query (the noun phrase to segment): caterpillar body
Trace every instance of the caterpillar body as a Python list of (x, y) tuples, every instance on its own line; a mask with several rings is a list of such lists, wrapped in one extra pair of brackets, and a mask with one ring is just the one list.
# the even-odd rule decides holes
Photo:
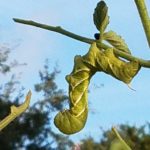
[(56, 115), (54, 119), (54, 123), (58, 129), (62, 132), (66, 134), (72, 134), (80, 131), (85, 125), (87, 119), (88, 113), (88, 103), (87, 98), (88, 90), (88, 86), (90, 82), (91, 77), (98, 71), (102, 71), (114, 77), (119, 80), (123, 81), (124, 83), (129, 84), (134, 76), (136, 75), (140, 68), (140, 64), (136, 61), (126, 62), (122, 60), (121, 60), (114, 55), (113, 50), (112, 48), (107, 50), (103, 51), (97, 48), (95, 41), (91, 46), (88, 53), (86, 55), (82, 56), (76, 55), (74, 61), (74, 66), (73, 70), (70, 75), (66, 75), (66, 79), (69, 84), (69, 95), (70, 105), (68, 110), (64, 110), (60, 112)]

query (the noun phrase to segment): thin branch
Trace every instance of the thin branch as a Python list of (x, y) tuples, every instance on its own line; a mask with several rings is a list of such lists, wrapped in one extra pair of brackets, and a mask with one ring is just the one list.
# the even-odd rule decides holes
[(0, 122), (0, 131), (3, 129), (11, 122), (17, 117), (23, 113), (29, 106), (30, 101), (31, 97), (31, 91), (29, 91), (27, 95), (24, 103), (18, 107), (14, 106), (15, 105), (11, 106), (11, 113), (1, 121)]
[[(103, 43), (101, 45), (98, 40), (96, 40), (84, 37), (73, 33), (66, 30), (65, 30), (59, 26), (56, 26), (56, 27), (43, 24), (42, 24), (29, 20), (18, 19), (14, 18), (13, 20), (18, 23), (29, 25), (44, 29), (52, 31), (65, 35), (69, 37), (86, 43), (91, 44), (94, 42), (96, 42), (99, 48), (111, 48), (107, 45)], [(138, 58), (128, 54), (116, 49), (115, 47), (114, 49), (114, 53), (118, 55), (118, 56), (128, 60), (131, 61), (135, 60), (139, 61), (140, 65), (147, 68), (150, 68), (150, 60), (144, 60), (140, 58)]]
[(112, 130), (113, 132), (122, 144), (122, 146), (123, 144), (126, 149), (127, 150), (132, 150), (126, 143), (120, 135), (115, 127), (113, 127)]
[(43, 24), (35, 22), (31, 20), (27, 20), (19, 19), (14, 18), (13, 20), (18, 23), (20, 23), (33, 26), (44, 29), (51, 31), (53, 31), (67, 36), (74, 39), (87, 43), (91, 44), (93, 41), (93, 39), (91, 39), (84, 37), (78, 35), (68, 31), (64, 29), (59, 26), (56, 26), (56, 27)]
[(147, 39), (147, 40), (150, 48), (150, 20), (146, 6), (145, 1), (146, 0), (135, 0), (136, 5), (141, 19), (143, 26)]

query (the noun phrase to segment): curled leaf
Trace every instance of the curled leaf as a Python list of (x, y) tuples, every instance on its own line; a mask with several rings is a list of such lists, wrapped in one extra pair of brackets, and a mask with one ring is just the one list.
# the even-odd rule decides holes
[(95, 72), (96, 71), (92, 71), (92, 66), (90, 66), (86, 64), (81, 56), (76, 56), (75, 58), (75, 62), (73, 70), (71, 74), (66, 76), (66, 79), (69, 84), (69, 92), (70, 108), (67, 110), (62, 111), (58, 113), (55, 117), (54, 122), (56, 126), (62, 132), (66, 134), (72, 134), (80, 131), (85, 125), (87, 119), (88, 111), (88, 103), (87, 101), (88, 87), (90, 79)]
[(64, 110), (60, 112), (56, 115), (54, 119), (54, 123), (58, 129), (62, 132), (66, 134), (73, 134), (80, 131), (85, 125), (87, 119), (88, 113), (88, 103), (87, 98), (88, 90), (88, 86), (90, 82), (91, 77), (98, 71), (104, 72), (123, 82), (127, 84), (129, 84), (135, 75), (136, 75), (140, 68), (139, 63), (135, 61), (127, 62), (121, 60), (114, 55), (113, 50), (112, 48), (104, 51), (99, 50), (97, 47), (95, 41), (91, 46), (87, 54), (83, 56), (76, 56), (75, 58), (73, 72), (72, 70), (71, 74), (66, 76), (66, 79), (69, 84), (69, 94), (70, 106), (68, 110)]
[(133, 77), (137, 74), (141, 67), (137, 61), (135, 61), (127, 62), (120, 59), (114, 55), (113, 48), (109, 48), (111, 49), (108, 49), (103, 52), (104, 57), (102, 60), (101, 56), (98, 55), (97, 60), (98, 64), (102, 67), (104, 72), (125, 83), (128, 84), (132, 81)]

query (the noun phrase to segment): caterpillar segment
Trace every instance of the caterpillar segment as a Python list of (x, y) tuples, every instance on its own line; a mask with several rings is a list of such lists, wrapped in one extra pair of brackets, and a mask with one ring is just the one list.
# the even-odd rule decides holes
[(69, 97), (70, 103), (69, 108), (70, 109), (61, 111), (56, 115), (54, 119), (54, 123), (58, 129), (62, 132), (66, 134), (73, 134), (80, 131), (80, 130), (84, 128), (87, 119), (88, 113), (88, 100), (87, 102), (88, 96), (88, 86), (90, 82), (91, 77), (98, 71), (101, 71), (106, 73), (127, 84), (129, 84), (134, 76), (136, 75), (140, 68), (140, 64), (136, 61), (126, 62), (120, 59), (114, 55), (113, 50), (112, 48), (108, 49), (104, 51), (97, 48), (95, 41), (91, 46), (88, 53), (86, 55), (82, 56), (76, 55), (74, 61), (74, 66), (73, 70), (70, 75), (66, 75), (66, 79), (69, 85)]

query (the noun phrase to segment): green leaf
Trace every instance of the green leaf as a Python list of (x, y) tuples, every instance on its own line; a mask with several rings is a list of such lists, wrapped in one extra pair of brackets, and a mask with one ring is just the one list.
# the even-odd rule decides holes
[(109, 23), (108, 8), (105, 2), (104, 1), (100, 1), (97, 5), (94, 12), (93, 17), (94, 23), (97, 29), (103, 34), (104, 31)]
[(113, 126), (112, 130), (114, 134), (116, 137), (112, 142), (109, 150), (132, 150), (128, 145), (123, 139), (120, 135), (116, 128), (114, 127)]
[(131, 150), (131, 149), (124, 145), (119, 139), (116, 139), (112, 141), (111, 145), (109, 150)]
[(112, 31), (110, 31), (103, 34), (103, 39), (107, 41), (109, 43), (116, 48), (121, 51), (131, 54), (131, 53), (127, 45), (124, 40), (123, 38), (122, 40), (122, 37), (118, 35), (114, 32)]

